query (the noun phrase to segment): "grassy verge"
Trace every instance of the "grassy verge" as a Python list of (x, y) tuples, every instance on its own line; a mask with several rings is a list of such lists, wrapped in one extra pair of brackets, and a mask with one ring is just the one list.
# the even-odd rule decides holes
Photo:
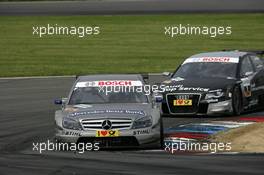
[[(201, 14), (197, 15), (157, 15), (135, 16), (47, 16), (39, 17), (35, 16), (25, 17), (12, 17), (0, 16), (0, 76), (30, 76), (84, 74), (97, 73), (157, 72), (168, 71), (174, 70), (179, 63), (185, 58), (195, 53), (227, 49), (263, 49), (264, 41), (264, 14)], [(232, 35), (213, 38), (206, 36), (183, 36), (172, 38), (164, 35), (164, 26), (171, 25), (177, 25), (184, 24), (210, 26), (232, 26)], [(39, 38), (32, 35), (32, 26), (48, 25), (47, 24), (70, 26), (100, 26), (101, 30), (101, 35), (79, 38), (75, 36), (51, 36)]]
[(232, 148), (231, 151), (234, 152), (245, 152), (249, 153), (249, 152), (253, 153), (257, 152), (258, 153), (263, 153), (264, 151), (264, 135), (263, 137), (264, 131), (264, 124), (262, 121), (261, 123), (257, 123), (229, 130), (230, 131), (225, 132), (221, 132), (213, 136), (212, 139), (213, 142), (230, 143)]

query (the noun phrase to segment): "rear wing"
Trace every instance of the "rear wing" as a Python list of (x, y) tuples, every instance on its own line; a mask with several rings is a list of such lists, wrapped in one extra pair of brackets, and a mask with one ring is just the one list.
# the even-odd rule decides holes
[(246, 52), (253, 53), (257, 55), (263, 56), (264, 54), (264, 50), (235, 50), (229, 49), (225, 49), (221, 51), (237, 51)]
[[(149, 82), (149, 74), (147, 73), (139, 73), (139, 75), (143, 78), (141, 79), (145, 82), (144, 83), (148, 84)], [(84, 76), (89, 74), (84, 74), (82, 75), (77, 75), (76, 74), (75, 79), (78, 79), (80, 76)], [(134, 73), (126, 73), (129, 74), (136, 74)]]
[(149, 74), (145, 73), (141, 73), (141, 75), (143, 79), (144, 83), (148, 84), (149, 82)]
[(253, 53), (260, 56), (259, 57), (262, 61), (264, 65), (264, 56), (263, 58), (264, 54), (264, 50), (249, 50), (245, 52)]
[(245, 52), (248, 52), (253, 53), (257, 55), (260, 55), (262, 57), (264, 54), (264, 50), (245, 50)]
[(258, 55), (259, 55), (259, 56), (263, 63), (264, 65), (264, 56), (263, 58), (264, 54), (264, 50), (237, 50), (225, 49), (221, 51), (238, 51), (252, 53)]

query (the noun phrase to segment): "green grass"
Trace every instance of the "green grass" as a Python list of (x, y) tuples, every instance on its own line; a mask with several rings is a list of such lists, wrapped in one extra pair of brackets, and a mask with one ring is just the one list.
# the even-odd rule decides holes
[[(34, 16), (22, 17), (0, 16), (0, 76), (31, 76), (54, 75), (67, 75), (97, 73), (124, 73), (173, 71), (182, 60), (191, 55), (202, 52), (226, 49), (264, 49), (264, 14), (199, 14), (195, 15), (173, 15), (129, 16), (44, 16), (40, 17)], [(32, 35), (32, 26), (48, 25), (48, 23), (69, 26), (74, 25), (86, 26), (95, 25), (101, 27), (101, 34), (96, 36), (91, 36), (84, 38), (79, 38), (75, 36), (51, 36), (39, 38)], [(164, 35), (164, 26), (181, 24), (212, 26), (232, 26), (232, 35), (213, 38), (206, 36), (179, 36), (172, 38)]]

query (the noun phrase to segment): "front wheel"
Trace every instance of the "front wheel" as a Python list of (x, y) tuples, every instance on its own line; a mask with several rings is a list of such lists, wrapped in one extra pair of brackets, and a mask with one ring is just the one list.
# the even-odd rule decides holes
[(259, 96), (259, 99), (258, 97), (259, 103), (258, 108), (260, 109), (264, 109), (264, 94), (263, 94)]
[(162, 150), (164, 147), (164, 135), (163, 124), (163, 120), (161, 116), (160, 121), (160, 146)]
[(242, 97), (241, 92), (238, 86), (235, 86), (233, 90), (232, 100), (233, 114), (236, 115), (240, 115), (242, 111)]

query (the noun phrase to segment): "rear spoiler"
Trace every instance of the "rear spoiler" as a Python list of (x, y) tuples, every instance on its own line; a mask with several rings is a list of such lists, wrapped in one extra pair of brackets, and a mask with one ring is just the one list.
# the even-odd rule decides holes
[(144, 82), (147, 84), (149, 83), (149, 74), (145, 73), (141, 74), (142, 77)]
[(259, 57), (261, 61), (262, 59), (263, 65), (264, 63), (264, 56), (263, 58), (264, 54), (264, 50), (256, 50), (254, 51), (249, 51), (247, 52), (253, 53), (260, 56), (261, 57)]
[[(264, 50), (245, 50), (245, 52), (248, 52), (253, 53), (257, 55), (263, 56), (264, 54)], [(244, 50), (243, 49), (243, 51), (244, 51)]]
[[(149, 82), (149, 74), (147, 73), (140, 73), (140, 75), (141, 75), (144, 82), (147, 83)], [(75, 79), (78, 79), (79, 76), (83, 76), (81, 75), (77, 75), (76, 74)], [(129, 74), (136, 74), (134, 73), (126, 73)]]
[(225, 49), (221, 51), (237, 51), (246, 52), (253, 53), (257, 55), (263, 56), (264, 54), (264, 50), (233, 50), (229, 49)]

